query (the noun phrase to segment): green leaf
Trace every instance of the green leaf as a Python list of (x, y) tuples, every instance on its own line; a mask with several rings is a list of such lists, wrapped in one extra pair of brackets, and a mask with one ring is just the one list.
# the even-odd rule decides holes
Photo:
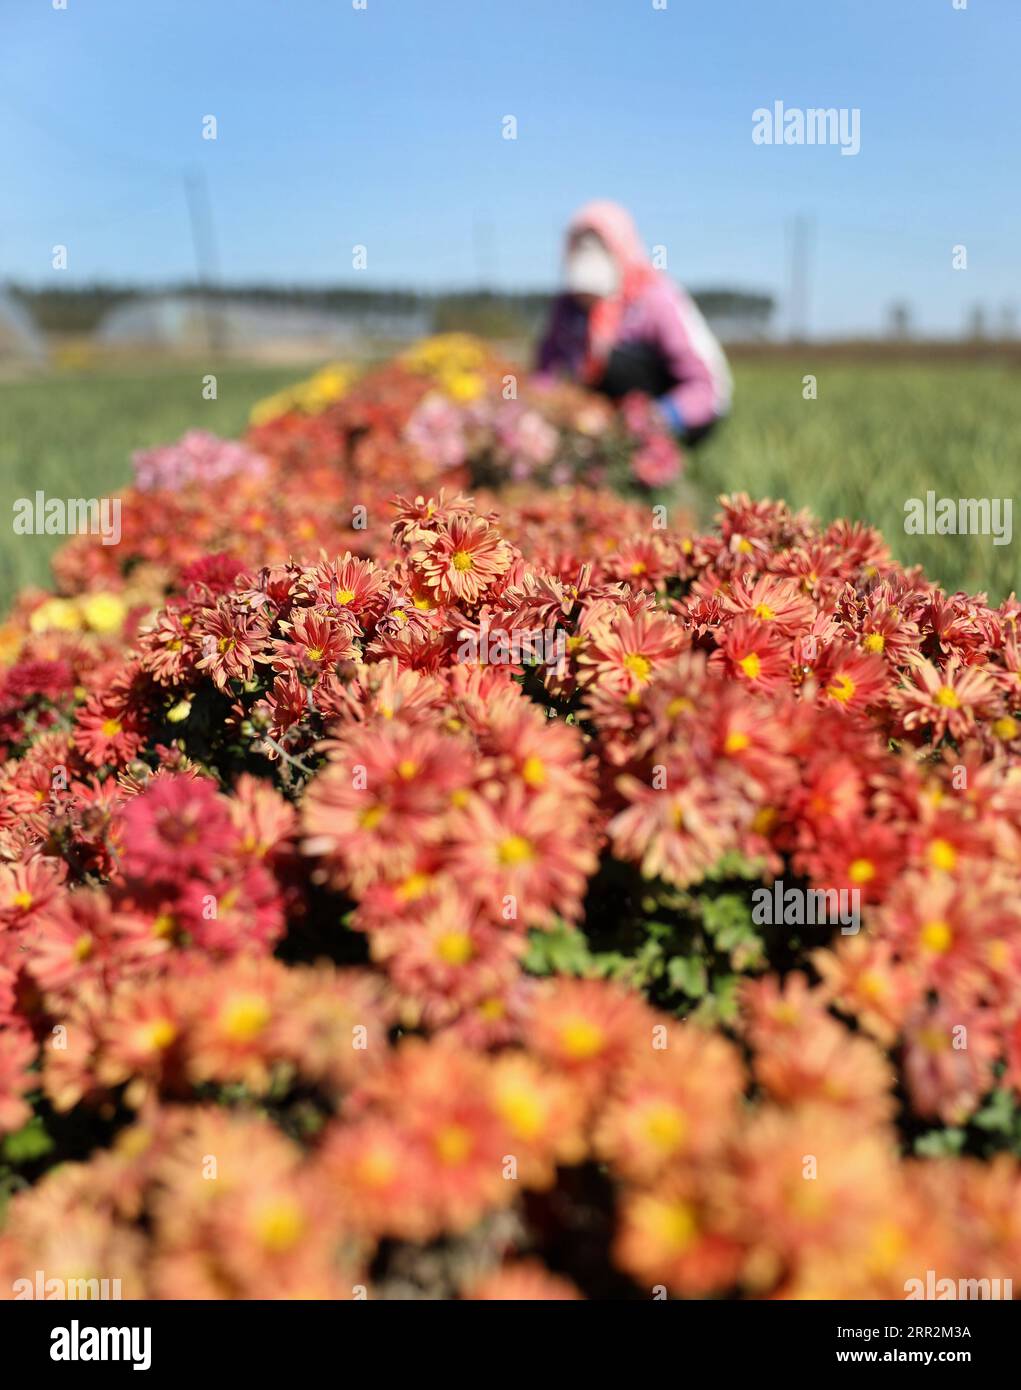
[(966, 1136), (962, 1128), (948, 1128), (944, 1130), (933, 1130), (915, 1140), (915, 1152), (918, 1156), (933, 1158), (956, 1156), (962, 1151)]
[(528, 948), (523, 959), (524, 968), (533, 974), (546, 975), (553, 973), (582, 974), (592, 966), (593, 960), (584, 933), (564, 923), (558, 923), (554, 928), (544, 931), (534, 930), (530, 933)]
[(708, 987), (708, 978), (705, 963), (700, 957), (674, 957), (668, 962), (667, 972), (670, 983), (674, 989), (681, 991), (693, 999), (698, 999), (704, 996)]
[(1010, 1093), (1003, 1090), (994, 1090), (986, 1106), (973, 1117), (973, 1123), (980, 1128), (992, 1132), (1012, 1134), (1018, 1119), (1017, 1107)]
[(34, 1115), (22, 1129), (7, 1135), (0, 1146), (0, 1152), (7, 1161), (15, 1165), (29, 1163), (48, 1154), (54, 1147), (54, 1142), (46, 1130), (42, 1119)]

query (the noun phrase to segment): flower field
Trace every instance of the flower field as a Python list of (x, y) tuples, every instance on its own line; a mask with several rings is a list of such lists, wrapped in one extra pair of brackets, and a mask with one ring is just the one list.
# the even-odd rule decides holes
[(199, 430), (135, 456), (135, 486), (122, 494), (120, 544), (73, 538), (56, 555), (53, 590), (23, 589), (0, 631), (0, 1292), (15, 1297), (20, 1278), (119, 1279), (126, 1298), (899, 1298), (930, 1270), (951, 1279), (1021, 1279), (1021, 602), (949, 592), (895, 560), (877, 530), (732, 493), (705, 531), (672, 500), (686, 460), (636, 400), (617, 411), (582, 390), (530, 381), (474, 340), (451, 334), (359, 376), (335, 367), (261, 402), (238, 441)]

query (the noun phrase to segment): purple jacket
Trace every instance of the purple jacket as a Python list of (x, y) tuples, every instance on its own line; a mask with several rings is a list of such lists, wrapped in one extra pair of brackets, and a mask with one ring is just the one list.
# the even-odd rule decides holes
[[(677, 384), (659, 401), (679, 430), (698, 429), (725, 415), (730, 405), (732, 378), (722, 349), (690, 295), (661, 274), (624, 310), (617, 336), (618, 343), (641, 342), (657, 346)], [(539, 347), (538, 368), (541, 374), (578, 376), (587, 353), (587, 313), (570, 294), (561, 294), (554, 302), (548, 329)]]

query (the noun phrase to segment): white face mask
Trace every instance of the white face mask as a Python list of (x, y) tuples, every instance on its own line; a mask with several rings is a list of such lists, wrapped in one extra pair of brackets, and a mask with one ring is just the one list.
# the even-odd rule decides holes
[(565, 286), (571, 293), (591, 295), (601, 298), (612, 296), (619, 289), (620, 277), (615, 260), (599, 236), (592, 232), (585, 232), (572, 244), (565, 261)]

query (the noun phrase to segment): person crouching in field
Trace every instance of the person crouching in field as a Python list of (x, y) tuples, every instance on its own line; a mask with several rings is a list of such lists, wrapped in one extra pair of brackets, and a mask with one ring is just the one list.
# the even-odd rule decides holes
[(671, 431), (687, 446), (702, 441), (729, 409), (733, 382), (723, 351), (691, 297), (650, 263), (629, 212), (614, 202), (599, 200), (584, 205), (571, 219), (567, 231), (564, 264), (565, 290), (553, 302), (549, 325), (538, 352), (539, 374), (565, 376), (617, 400), (635, 391), (652, 398)]

